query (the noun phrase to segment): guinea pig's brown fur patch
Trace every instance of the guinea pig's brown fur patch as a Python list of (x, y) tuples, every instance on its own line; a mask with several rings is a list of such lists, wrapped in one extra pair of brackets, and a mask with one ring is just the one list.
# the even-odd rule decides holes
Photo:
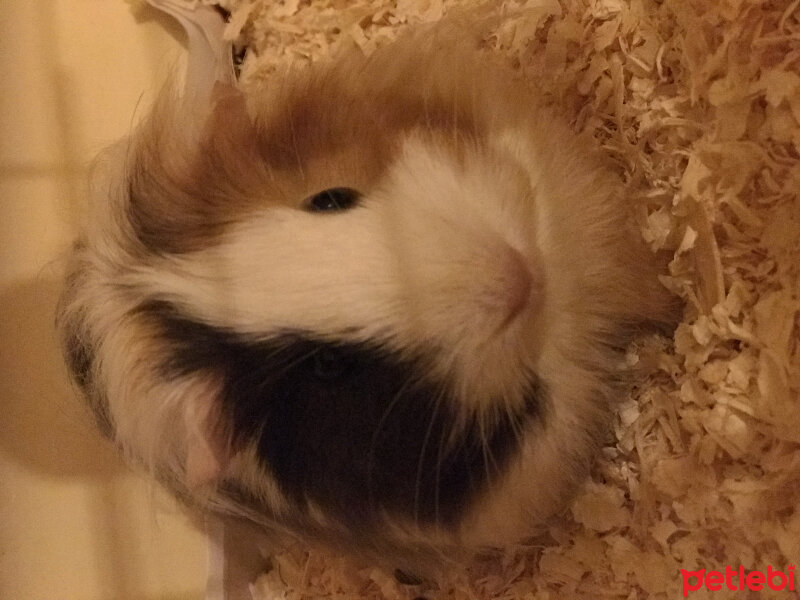
[[(297, 206), (307, 197), (323, 189), (345, 185), (364, 191), (370, 189), (385, 171), (398, 151), (398, 139), (411, 129), (447, 137), (455, 151), (464, 142), (484, 134), (503, 113), (503, 98), (512, 92), (496, 77), (497, 96), (487, 97), (487, 85), (476, 86), (476, 76), (492, 78), (490, 74), (462, 68), (464, 54), (443, 48), (433, 58), (429, 47), (437, 42), (418, 39), (416, 35), (397, 48), (366, 57), (353, 50), (333, 65), (315, 65), (304, 70), (271, 78), (249, 107), (240, 91), (222, 86), (215, 90), (215, 102), (208, 115), (197, 115), (168, 88), (162, 92), (150, 117), (140, 127), (129, 155), (128, 188), (128, 214), (136, 237), (150, 251), (169, 253), (191, 252), (212, 245), (226, 227), (271, 204)], [(396, 60), (397, 51), (419, 54), (419, 60)], [(412, 68), (424, 60), (426, 69)]]

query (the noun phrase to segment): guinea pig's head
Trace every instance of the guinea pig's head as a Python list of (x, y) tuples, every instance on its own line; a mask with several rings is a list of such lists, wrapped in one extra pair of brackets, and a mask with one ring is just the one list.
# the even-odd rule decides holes
[(173, 93), (164, 93), (142, 126), (103, 157), (93, 187), (88, 223), (76, 246), (59, 316), (68, 362), (104, 430), (131, 459), (144, 465), (190, 502), (322, 541), (382, 556), (411, 556), (430, 548), (473, 546), (511, 541), (560, 507), (586, 466), (618, 375), (614, 371), (632, 325), (662, 313), (649, 262), (630, 239), (617, 179), (508, 72), (435, 37), (406, 39), (367, 57), (351, 55), (298, 72), (276, 75), (248, 94), (220, 85), (207, 112), (185, 112)]

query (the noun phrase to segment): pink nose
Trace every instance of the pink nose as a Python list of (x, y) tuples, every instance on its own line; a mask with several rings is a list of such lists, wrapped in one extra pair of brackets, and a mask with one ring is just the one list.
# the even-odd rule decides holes
[(529, 305), (534, 287), (536, 282), (530, 266), (518, 250), (508, 246), (505, 251), (498, 270), (499, 286), (497, 290), (500, 294), (501, 301), (506, 314), (506, 322), (510, 321)]

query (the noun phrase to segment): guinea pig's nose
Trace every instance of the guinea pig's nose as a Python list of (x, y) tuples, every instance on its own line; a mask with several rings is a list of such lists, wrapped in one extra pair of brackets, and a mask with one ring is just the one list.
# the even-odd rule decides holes
[(505, 323), (509, 322), (527, 307), (531, 301), (536, 283), (536, 279), (532, 271), (531, 267), (519, 251), (510, 246), (506, 246), (498, 269), (499, 287), (498, 291), (500, 296), (501, 305), (505, 310)]

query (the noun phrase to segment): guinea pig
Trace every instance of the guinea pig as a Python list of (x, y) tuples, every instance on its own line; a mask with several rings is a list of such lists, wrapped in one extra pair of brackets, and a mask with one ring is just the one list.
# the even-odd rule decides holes
[(205, 106), (188, 105), (168, 86), (135, 132), (102, 155), (92, 182), (87, 223), (73, 249), (58, 318), (67, 363), (103, 431), (129, 460), (147, 469), (190, 505), (336, 548), (405, 565), (427, 562), (430, 557), (514, 543), (561, 509), (585, 474), (625, 380), (624, 350), (637, 333), (668, 320), (670, 300), (657, 281), (657, 266), (632, 224), (630, 203), (616, 170), (542, 103), (537, 91), (460, 34), (436, 28), (410, 34), (366, 57), (357, 51), (277, 74), (245, 93), (233, 84), (216, 85)]

